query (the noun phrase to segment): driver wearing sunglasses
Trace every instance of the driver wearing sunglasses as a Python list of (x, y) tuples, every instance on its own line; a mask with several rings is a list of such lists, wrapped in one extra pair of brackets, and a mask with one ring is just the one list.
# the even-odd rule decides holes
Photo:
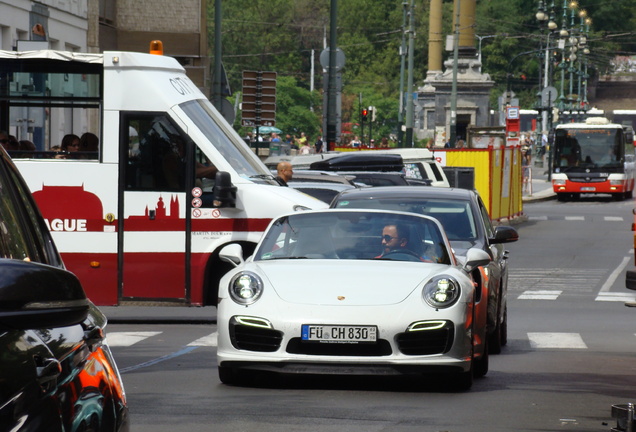
[(408, 245), (410, 234), (408, 226), (400, 224), (386, 224), (382, 231), (381, 241), (383, 249), (383, 253), (375, 258), (382, 258), (386, 255), (392, 253), (397, 253), (402, 251), (414, 253), (409, 250)]

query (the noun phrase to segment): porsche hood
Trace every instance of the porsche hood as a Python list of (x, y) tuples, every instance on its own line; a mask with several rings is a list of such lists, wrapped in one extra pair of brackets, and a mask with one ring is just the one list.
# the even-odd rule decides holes
[(371, 306), (396, 304), (402, 302), (417, 289), (418, 295), (423, 284), (432, 276), (441, 272), (442, 267), (450, 267), (442, 264), (415, 263), (395, 261), (379, 261), (375, 260), (359, 261), (304, 260), (291, 263), (287, 260), (266, 262), (261, 261), (254, 263), (259, 273), (266, 279), (265, 283), (270, 287), (286, 302), (309, 305)]

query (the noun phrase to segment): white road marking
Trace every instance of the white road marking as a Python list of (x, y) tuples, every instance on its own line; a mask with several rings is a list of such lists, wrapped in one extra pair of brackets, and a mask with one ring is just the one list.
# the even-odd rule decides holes
[(599, 292), (608, 292), (614, 283), (616, 279), (621, 273), (625, 268), (630, 260), (630, 257), (624, 257), (621, 263), (612, 273), (605, 282)]
[(547, 221), (548, 219), (548, 217), (546, 216), (529, 216), (528, 218), (529, 220), (542, 221)]
[(131, 346), (143, 340), (157, 335), (163, 332), (156, 332), (148, 331), (146, 332), (107, 332), (107, 338), (106, 338), (108, 345), (112, 347)]
[(623, 217), (609, 216), (605, 216), (604, 219), (606, 221), (618, 221), (622, 222), (624, 219)]
[(595, 299), (595, 301), (618, 302), (632, 302), (636, 301), (636, 295), (631, 294), (627, 293), (611, 292), (600, 292), (598, 296)]
[(560, 291), (567, 293), (596, 293), (598, 288), (605, 279), (607, 273), (607, 269), (585, 269), (563, 268), (539, 268), (535, 269), (521, 268), (511, 268), (510, 270), (508, 287), (509, 293), (524, 293), (530, 290), (535, 291), (539, 290)]
[(531, 347), (538, 349), (587, 349), (587, 345), (583, 341), (581, 337), (578, 333), (564, 333), (536, 332), (527, 334)]
[(585, 219), (585, 217), (583, 216), (567, 216), (566, 215), (565, 220), (570, 221), (584, 221)]
[(518, 299), (533, 300), (556, 300), (563, 291), (557, 290), (528, 290), (519, 296)]
[(211, 334), (198, 339), (188, 344), (187, 346), (205, 346), (216, 347), (218, 343), (218, 332), (215, 332)]

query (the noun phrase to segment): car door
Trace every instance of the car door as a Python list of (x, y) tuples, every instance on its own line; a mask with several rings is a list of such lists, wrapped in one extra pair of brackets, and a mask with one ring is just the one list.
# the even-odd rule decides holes
[[(64, 320), (46, 319), (45, 305), (50, 304), (47, 298), (59, 286), (64, 300), (89, 303), (74, 276), (65, 270), (62, 261), (39, 211), (25, 183), (4, 151), (0, 149), (0, 270), (2, 286), (0, 296), (3, 312), (0, 328), (0, 430), (27, 432), (61, 432), (91, 430), (118, 430), (126, 424), (127, 411), (124, 391), (116, 366), (104, 339), (105, 317), (91, 304), (88, 317), (81, 316), (74, 322), (74, 311), (54, 301), (54, 309), (63, 310)], [(74, 281), (78, 294), (77, 301), (64, 289), (67, 285), (66, 279)], [(26, 310), (20, 305), (40, 302), (39, 308)], [(39, 271), (48, 273), (40, 279), (33, 275)], [(26, 273), (15, 273), (18, 266)]]

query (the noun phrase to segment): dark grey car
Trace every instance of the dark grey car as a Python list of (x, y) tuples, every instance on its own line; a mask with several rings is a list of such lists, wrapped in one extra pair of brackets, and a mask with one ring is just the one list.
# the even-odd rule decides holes
[(371, 208), (406, 211), (435, 217), (442, 223), (452, 247), (458, 259), (463, 260), (468, 249), (475, 247), (483, 249), (491, 256), (492, 260), (483, 274), (475, 274), (474, 278), (487, 279), (488, 289), (487, 325), (489, 352), (497, 354), (507, 342), (507, 293), (508, 271), (507, 263), (508, 251), (504, 249), (503, 243), (518, 241), (518, 233), (514, 228), (507, 226), (493, 226), (486, 208), (478, 194), (472, 190), (463, 189), (413, 186), (408, 188), (400, 187), (381, 187), (344, 191), (335, 197), (331, 204), (331, 208)]
[(87, 298), (78, 279), (65, 268), (43, 219), (26, 185), (5, 151), (0, 146), (0, 344), (2, 354), (0, 358), (0, 430), (20, 432), (44, 431), (77, 432), (81, 431), (120, 432), (129, 430), (127, 402), (120, 376), (105, 338), (104, 329), (107, 319)]

